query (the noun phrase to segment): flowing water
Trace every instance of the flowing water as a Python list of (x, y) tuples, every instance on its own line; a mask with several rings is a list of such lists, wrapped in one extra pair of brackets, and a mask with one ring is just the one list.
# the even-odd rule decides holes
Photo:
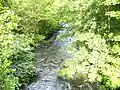
[(73, 37), (69, 37), (63, 38), (57, 41), (56, 38), (57, 36), (61, 34), (66, 33), (66, 31), (60, 31), (56, 33), (55, 32), (52, 38), (50, 39), (54, 42), (52, 44), (48, 44), (40, 45), (40, 46), (36, 48), (36, 53), (37, 69), (37, 73), (38, 77), (36, 81), (35, 81), (26, 88), (25, 90), (70, 90), (70, 86), (69, 83), (64, 80), (59, 78), (57, 74), (58, 69), (59, 71), (60, 66), (63, 62), (65, 59), (72, 58), (72, 55), (67, 53), (67, 46), (71, 44), (74, 40), (74, 38)]
[[(96, 83), (91, 84), (91, 85), (88, 83), (86, 83), (82, 85), (79, 86), (81, 87), (77, 87), (75, 86), (74, 88), (74, 85), (70, 85), (70, 83), (61, 78), (58, 77), (57, 72), (61, 67), (61, 64), (67, 59), (73, 58), (73, 55), (69, 53), (67, 53), (67, 47), (75, 40), (74, 37), (69, 36), (61, 39), (60, 40), (56, 40), (56, 37), (60, 36), (60, 35), (71, 33), (70, 31), (61, 31), (54, 33), (52, 38), (51, 39), (52, 43), (44, 44), (43, 44), (36, 48), (36, 53), (37, 69), (37, 80), (32, 83), (26, 88), (23, 90), (98, 90), (97, 85)], [(75, 83), (79, 83), (80, 81), (81, 80), (76, 80)]]

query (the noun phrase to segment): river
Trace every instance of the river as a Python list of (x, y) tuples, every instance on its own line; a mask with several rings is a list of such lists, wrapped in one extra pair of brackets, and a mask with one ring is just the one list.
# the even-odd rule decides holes
[[(77, 87), (73, 85), (68, 82), (63, 78), (59, 78), (57, 73), (60, 68), (61, 68), (61, 64), (66, 60), (68, 60), (74, 57), (71, 53), (68, 53), (68, 48), (75, 40), (75, 38), (71, 36), (63, 37), (62, 38), (57, 40), (56, 38), (58, 38), (62, 35), (67, 34), (65, 33), (69, 34), (72, 32), (70, 31), (59, 31), (55, 33), (54, 33), (52, 38), (51, 39), (51, 43), (42, 44), (35, 49), (36, 57), (37, 69), (36, 73), (37, 71), (37, 77), (35, 81), (29, 85), (24, 89), (22, 90), (100, 90), (102, 89), (98, 89), (98, 85), (99, 84), (95, 83), (90, 84), (89, 82), (87, 83), (82, 84)], [(80, 80), (76, 80), (75, 83), (77, 83), (81, 82)]]
[(57, 74), (57, 71), (60, 69), (61, 65), (64, 61), (65, 60), (69, 58), (72, 58), (72, 55), (68, 53), (67, 52), (67, 46), (69, 46), (74, 40), (74, 38), (70, 36), (69, 37), (65, 37), (59, 40), (56, 40), (56, 37), (61, 36), (59, 35), (63, 34), (67, 32), (68, 34), (68, 31), (61, 31), (54, 33), (52, 38), (51, 39), (52, 43), (51, 44), (47, 43), (49, 44), (42, 44), (36, 48), (35, 52), (36, 54), (37, 70), (37, 76), (38, 76), (36, 81), (35, 81), (29, 85), (23, 90), (71, 90), (70, 84), (63, 79), (59, 78)]

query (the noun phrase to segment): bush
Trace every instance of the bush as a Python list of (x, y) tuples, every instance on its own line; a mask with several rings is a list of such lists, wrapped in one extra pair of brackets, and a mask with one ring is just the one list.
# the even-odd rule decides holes
[(14, 14), (15, 13), (7, 8), (3, 7), (1, 8), (3, 8), (0, 13), (0, 32), (0, 66), (0, 89), (3, 90), (15, 90), (16, 87), (16, 90), (19, 86), (20, 88), (20, 84), (24, 85), (28, 83), (29, 82), (31, 77), (35, 74), (35, 65), (33, 60), (34, 56), (35, 55), (31, 52), (35, 49), (29, 45), (34, 44), (34, 42), (30, 36), (31, 35), (20, 34), (13, 31), (18, 29), (19, 18), (18, 16)]
[[(42, 17), (41, 15), (46, 12), (41, 13), (43, 12), (39, 9), (41, 8), (40, 3), (33, 1), (34, 0), (28, 1), (22, 1), (18, 0), (18, 1), (11, 0), (10, 2), (6, 2), (5, 0), (1, 0), (0, 3), (0, 27), (0, 55), (1, 53), (0, 60), (0, 90), (13, 90), (18, 89), (23, 86), (27, 85), (31, 80), (35, 74), (36, 69), (35, 64), (34, 58), (35, 56), (34, 51), (34, 47), (38, 44), (35, 44), (44, 39), (47, 38), (51, 37), (49, 35), (56, 29), (58, 29), (58, 23), (52, 21), (55, 21), (49, 18), (46, 18), (46, 16)], [(37, 5), (39, 6), (36, 13), (36, 11), (35, 11), (37, 7), (35, 6)], [(33, 12), (33, 14), (31, 14), (31, 9)], [(41, 4), (45, 4), (47, 3), (43, 3)], [(26, 2), (26, 6), (25, 4)], [(32, 7), (31, 5), (32, 3)]]
[(13, 29), (17, 27), (17, 24), (18, 20), (17, 16), (14, 15), (14, 12), (11, 11), (6, 8), (2, 8), (4, 9), (0, 12), (1, 13), (0, 16), (1, 17), (0, 20), (0, 26), (1, 24), (0, 33), (0, 55), (1, 53), (0, 60), (0, 89), (3, 90), (14, 90), (15, 88), (16, 86), (17, 88), (18, 82), (18, 78), (13, 75), (13, 74), (15, 71), (15, 69), (10, 68), (10, 67), (12, 63), (10, 59), (9, 58), (12, 54), (14, 50), (12, 48), (14, 36), (11, 31)]
[[(120, 68), (119, 59), (120, 61), (119, 54), (120, 47), (119, 42), (119, 26), (116, 25), (119, 25), (119, 11), (116, 11), (117, 8), (118, 10), (119, 1), (117, 0), (114, 1), (110, 0), (103, 0), (99, 1), (95, 0), (91, 0), (91, 2), (87, 2), (86, 0), (82, 1), (81, 2), (81, 7), (78, 9), (82, 10), (80, 11), (78, 16), (80, 16), (80, 21), (74, 21), (77, 22), (78, 26), (77, 25), (78, 30), (76, 30), (75, 35), (76, 41), (73, 45), (74, 48), (70, 51), (72, 52), (73, 50), (74, 56), (75, 56), (73, 60), (68, 60), (63, 64), (63, 68), (61, 68), (59, 72), (58, 71), (60, 77), (67, 77), (65, 78), (69, 80), (76, 81), (76, 83), (79, 79), (78, 86), (85, 83), (85, 82), (92, 83), (98, 82), (100, 86), (100, 88), (104, 88), (106, 90), (111, 89), (109, 90), (114, 90), (120, 88), (120, 79), (119, 75), (120, 71)], [(75, 47), (77, 47), (77, 51), (76, 49)]]
[[(41, 38), (44, 39), (50, 37), (49, 35), (56, 30), (58, 30), (60, 28), (59, 25), (59, 21), (57, 21), (56, 14), (53, 13), (56, 13), (51, 10), (54, 9), (52, 5), (53, 2), (52, 1), (44, 0), (39, 1), (33, 0), (23, 0), (25, 1), (21, 0), (11, 0), (9, 3), (9, 5), (14, 12), (20, 17), (21, 17), (21, 19), (19, 23), (19, 33), (30, 34), (32, 34), (32, 36), (36, 42), (41, 40)], [(18, 33), (18, 30), (17, 31)]]
[(77, 80), (79, 79), (81, 81), (77, 82), (80, 84), (78, 85), (83, 84), (87, 82), (93, 83), (98, 82), (102, 85), (104, 85), (105, 88), (109, 88), (114, 89), (120, 87), (120, 80), (119, 76), (120, 70), (120, 66), (119, 62), (120, 58), (115, 58), (114, 56), (110, 55), (109, 54), (109, 47), (106, 43), (106, 40), (99, 35), (95, 35), (94, 33), (86, 33), (82, 34), (78, 34), (77, 39), (78, 41), (79, 39), (79, 43), (80, 48), (79, 52), (78, 50), (74, 50), (74, 52), (73, 52), (75, 57), (74, 57), (75, 59), (68, 62), (67, 60), (63, 65), (64, 68), (59, 71), (59, 76), (61, 77), (63, 76), (67, 78), (65, 79), (72, 80)]

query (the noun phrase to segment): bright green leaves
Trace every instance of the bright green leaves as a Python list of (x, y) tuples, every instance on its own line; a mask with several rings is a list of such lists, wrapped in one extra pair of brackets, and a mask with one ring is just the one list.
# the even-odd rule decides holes
[(107, 5), (113, 5), (120, 4), (120, 0), (105, 0), (104, 4)]
[(13, 29), (17, 28), (18, 19), (17, 16), (14, 15), (14, 12), (10, 11), (12, 10), (4, 9), (5, 10), (1, 11), (0, 18), (1, 16), (0, 21), (0, 89), (3, 90), (14, 90), (18, 83), (18, 78), (12, 75), (12, 73), (16, 72), (12, 69), (10, 67), (12, 63), (10, 60), (12, 59), (8, 58), (12, 55), (14, 50), (13, 51), (14, 36), (12, 32), (10, 31)]
[(14, 15), (14, 12), (10, 10), (6, 9), (2, 11), (0, 17), (1, 15), (0, 22), (0, 32), (5, 33), (10, 33), (11, 31), (12, 30), (17, 28), (19, 20), (18, 16)]
[(116, 33), (118, 34), (113, 36), (112, 34), (112, 39), (110, 40), (117, 42), (119, 42), (120, 40), (120, 34), (118, 33)]
[[(34, 37), (32, 38), (36, 38), (36, 41), (42, 41), (40, 40), (43, 39), (44, 39), (43, 37), (45, 37), (46, 36), (50, 33), (54, 31), (56, 29), (58, 29), (58, 21), (59, 23), (57, 16), (58, 18), (58, 14), (56, 14), (57, 12), (56, 8), (53, 7), (53, 1), (55, 0), (39, 0), (41, 1), (33, 0), (19, 0), (15, 1), (17, 0), (12, 0), (11, 2), (11, 4), (12, 2), (11, 7), (15, 12), (16, 13), (21, 17), (21, 20), (19, 24), (21, 28), (19, 28), (19, 32), (33, 34)], [(41, 39), (39, 35), (43, 36)], [(56, 11), (53, 10), (55, 9)]]
[(3, 77), (7, 79), (5, 79), (4, 87), (3, 85), (2, 90), (15, 90), (15, 86), (17, 89), (18, 85), (17, 87), (18, 82), (18, 78), (17, 77), (9, 76), (7, 77)]
[[(62, 68), (59, 72), (61, 77), (66, 77), (66, 79), (74, 80), (74, 81), (78, 79), (79, 77), (79, 81), (81, 79), (81, 75), (83, 75), (83, 77), (87, 77), (83, 79), (83, 81), (87, 81), (86, 80), (92, 83), (97, 82), (104, 83), (105, 87), (108, 88), (115, 88), (119, 87), (120, 80), (119, 77), (120, 70), (119, 58), (116, 58), (110, 55), (109, 54), (109, 47), (106, 43), (105, 39), (100, 36), (93, 33), (82, 33), (80, 34), (76, 34), (76, 38), (82, 43), (79, 44), (80, 48), (79, 50), (73, 51), (74, 55), (74, 59), (70, 61), (66, 61), (63, 65), (63, 70)], [(115, 79), (116, 81), (116, 82), (112, 80)], [(76, 79), (76, 75), (77, 73), (77, 77)], [(81, 84), (83, 83), (78, 83)], [(116, 49), (118, 49), (117, 47)], [(80, 82), (82, 82), (81, 80)]]
[(58, 73), (60, 77), (65, 76), (65, 79), (66, 77), (69, 81), (69, 79), (73, 79), (74, 77), (75, 71), (76, 73), (75, 69), (77, 65), (76, 64), (78, 63), (75, 63), (79, 61), (75, 60), (74, 62), (70, 61), (69, 62), (65, 62), (64, 65), (65, 68), (58, 72)]
[[(120, 1), (118, 0), (61, 0), (10, 0), (9, 5), (15, 11), (7, 10), (1, 11), (0, 26), (0, 32), (5, 33), (0, 35), (0, 39), (1, 43), (0, 44), (2, 48), (0, 48), (2, 57), (0, 64), (6, 65), (2, 67), (5, 68), (5, 74), (9, 73), (9, 69), (8, 67), (12, 64), (11, 68), (16, 70), (14, 74), (15, 76), (20, 78), (20, 82), (24, 82), (24, 85), (29, 82), (30, 77), (34, 74), (34, 67), (32, 59), (33, 59), (34, 55), (31, 51), (34, 48), (29, 45), (35, 45), (35, 42), (41, 41), (47, 37), (52, 32), (56, 29), (58, 29), (58, 25), (61, 21), (69, 24), (76, 30), (75, 35), (76, 41), (74, 47), (78, 46), (78, 50), (74, 49), (76, 48), (71, 49), (74, 54), (74, 59), (64, 63), (63, 68), (58, 72), (61, 77), (63, 76), (69, 79), (77, 80), (82, 79), (79, 81), (88, 81), (92, 83), (98, 81), (105, 86), (100, 88), (108, 87), (113, 88), (119, 87), (119, 71), (120, 73), (119, 57), (118, 57), (114, 57), (114, 53), (117, 56), (116, 53), (119, 54), (120, 49), (119, 44), (119, 35), (115, 35), (114, 28), (111, 31), (111, 23), (113, 18), (116, 17), (119, 21), (120, 15), (119, 11), (108, 11), (110, 6), (115, 5), (120, 3)], [(109, 38), (113, 42), (113, 46), (109, 41)], [(3, 8), (1, 3), (0, 10)], [(8, 83), (11, 83), (6, 77)], [(18, 16), (14, 15), (14, 11), (15, 12)], [(110, 31), (114, 34), (109, 34)], [(2, 63), (3, 59), (6, 62)], [(21, 17), (21, 20), (17, 17)], [(10, 60), (7, 60), (9, 56)], [(17, 82), (17, 80), (12, 82)], [(65, 35), (61, 36), (64, 37)], [(116, 81), (115, 83), (114, 78)], [(108, 46), (111, 45), (111, 47)], [(111, 49), (112, 46), (112, 51)]]
[(110, 12), (106, 12), (106, 16), (107, 15), (111, 17), (114, 17), (118, 19), (120, 19), (120, 11), (108, 11)]
[(35, 44), (33, 40), (29, 34), (22, 34), (18, 33), (18, 24), (20, 20), (18, 16), (14, 14), (14, 11), (10, 10), (7, 8), (3, 8), (2, 12), (1, 10), (0, 13), (0, 47), (0, 90), (14, 90), (20, 86), (19, 83), (24, 83), (24, 85), (30, 81), (30, 77), (32, 77), (33, 76), (35, 72), (35, 68), (33, 60), (34, 54), (31, 52), (33, 49), (34, 48), (30, 46), (30, 44), (33, 45)]
[[(69, 62), (69, 61), (62, 66), (66, 65), (68, 67), (64, 67), (60, 70), (61, 76), (65, 76), (68, 80), (69, 78), (77, 82), (78, 78), (81, 79), (80, 75), (87, 76), (83, 81), (87, 81), (86, 80), (92, 83), (94, 82), (98, 82), (103, 85), (105, 86), (103, 87), (104, 86), (99, 87), (102, 88), (104, 90), (109, 89), (107, 88), (114, 89), (120, 87), (119, 82), (120, 84), (119, 71), (120, 73), (119, 66), (120, 68), (119, 62), (119, 58), (117, 57), (116, 59), (116, 54), (119, 54), (120, 48), (118, 42), (119, 44), (119, 35), (115, 35), (115, 34), (114, 30), (110, 30), (111, 28), (113, 29), (110, 24), (111, 24), (112, 20), (110, 17), (115, 18), (113, 17), (117, 17), (118, 20), (119, 18), (119, 11), (114, 12), (114, 11), (107, 12), (108, 9), (109, 11), (109, 5), (112, 5), (119, 4), (119, 0), (106, 0), (105, 2), (100, 0), (92, 0), (88, 2), (88, 0), (86, 3), (86, 0), (79, 1), (81, 7), (78, 8), (79, 13), (72, 13), (77, 15), (75, 17), (73, 20), (74, 26), (77, 29), (75, 33), (76, 42), (75, 44), (77, 45), (73, 45), (74, 47), (78, 46), (80, 48), (76, 50), (75, 49), (71, 49), (74, 54), (74, 59)], [(71, 75), (71, 71), (72, 72), (75, 73), (74, 75)], [(77, 64), (68, 64), (71, 63), (74, 62)], [(69, 12), (69, 9), (72, 10), (71, 8), (67, 8)], [(113, 46), (112, 47), (112, 51), (111, 48), (109, 45)], [(109, 40), (113, 42), (112, 43), (110, 42), (109, 41)], [(108, 5), (108, 7), (105, 6)], [(78, 62), (75, 61), (78, 60)], [(116, 82), (114, 80), (115, 78)], [(80, 85), (82, 84), (80, 83), (79, 83)], [(109, 18), (107, 17), (110, 16)], [(108, 33), (111, 32), (113, 33)], [(77, 17), (77, 21), (76, 19)], [(72, 66), (72, 70), (71, 68)], [(76, 77), (77, 75), (77, 79)]]
[[(113, 89), (120, 87), (119, 85), (120, 83), (119, 72), (120, 74), (119, 67), (114, 66), (112, 65), (106, 64), (105, 67), (106, 68), (102, 70), (102, 76), (103, 74), (102, 79), (102, 81), (105, 85), (107, 87)], [(104, 79), (104, 76), (106, 76), (107, 80)]]
[(112, 47), (112, 52), (117, 54), (120, 55), (120, 46), (117, 44)]
[[(81, 67), (78, 63), (80, 62), (77, 60), (73, 60), (68, 62), (67, 60), (63, 65), (64, 68), (58, 72), (58, 73), (60, 77), (64, 77), (69, 80), (73, 80), (77, 78), (79, 78), (79, 76), (81, 76), (81, 80), (85, 81), (84, 80), (86, 79), (84, 75), (84, 74), (88, 71), (84, 72), (85, 70), (84, 65), (82, 66), (81, 64)], [(86, 70), (87, 70), (87, 69), (86, 68)], [(79, 74), (78, 75), (78, 73), (79, 73)], [(82, 74), (83, 74), (83, 75), (82, 76)]]
[(82, 33), (76, 32), (75, 37), (76, 35), (76, 40), (80, 40), (78, 41), (86, 45), (87, 45), (88, 48), (92, 50), (100, 51), (104, 51), (104, 52), (108, 53), (107, 47), (105, 39), (100, 36), (101, 35), (96, 35), (93, 33)]

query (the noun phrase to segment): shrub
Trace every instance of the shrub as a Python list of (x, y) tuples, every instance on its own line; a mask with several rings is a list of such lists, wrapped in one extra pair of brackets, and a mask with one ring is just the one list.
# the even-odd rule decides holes
[(14, 36), (11, 32), (11, 30), (17, 27), (17, 24), (18, 20), (17, 16), (14, 15), (14, 12), (11, 11), (6, 8), (2, 8), (4, 9), (0, 12), (0, 26), (1, 24), (0, 29), (0, 55), (1, 53), (0, 58), (0, 89), (3, 90), (14, 90), (15, 88), (16, 86), (17, 88), (18, 82), (18, 78), (13, 75), (13, 74), (15, 71), (15, 69), (10, 68), (11, 64), (12, 64), (11, 59), (8, 58), (12, 55), (13, 51), (12, 47), (13, 43)]
[(120, 58), (116, 58), (113, 56), (109, 54), (109, 47), (106, 43), (106, 40), (99, 35), (95, 35), (94, 33), (86, 33), (82, 34), (78, 34), (77, 39), (78, 41), (79, 39), (79, 43), (80, 48), (79, 52), (78, 50), (74, 50), (74, 60), (69, 61), (66, 61), (63, 65), (64, 68), (59, 71), (59, 75), (62, 76), (66, 77), (66, 79), (71, 80), (79, 80), (77, 79), (81, 80), (77, 83), (79, 83), (79, 85), (88, 82), (92, 83), (99, 82), (102, 86), (103, 84), (106, 89), (109, 88), (114, 89), (120, 87), (120, 77), (119, 79), (120, 67), (119, 60)]
[(35, 65), (33, 60), (34, 56), (35, 55), (31, 52), (35, 49), (29, 45), (34, 44), (34, 42), (30, 36), (29, 34), (20, 34), (13, 31), (18, 29), (19, 18), (18, 16), (14, 14), (14, 12), (5, 7), (1, 7), (3, 8), (0, 12), (0, 46), (0, 89), (3, 90), (15, 90), (16, 87), (16, 90), (19, 86), (20, 88), (20, 84), (24, 85), (28, 83), (29, 82), (31, 77), (35, 74)]
[[(120, 51), (119, 44), (119, 11), (116, 11), (116, 9), (120, 8), (118, 7), (119, 3), (119, 0), (103, 0), (99, 1), (95, 0), (91, 0), (91, 2), (88, 2), (84, 0), (85, 1), (81, 1), (81, 7), (78, 9), (82, 10), (80, 11), (78, 16), (80, 16), (80, 21), (75, 21), (78, 25), (78, 30), (76, 30), (75, 35), (76, 41), (74, 45), (73, 44), (74, 49), (71, 50), (75, 52), (73, 52), (75, 57), (74, 58), (73, 60), (67, 61), (63, 64), (63, 68), (58, 72), (60, 77), (66, 77), (66, 79), (75, 81), (79, 80), (78, 86), (86, 82), (91, 83), (98, 82), (100, 86), (100, 88), (104, 88), (106, 90), (111, 89), (109, 90), (114, 90), (120, 87), (120, 80), (119, 76), (120, 71), (119, 56), (119, 49)], [(75, 47), (77, 47), (77, 51), (76, 49)]]

